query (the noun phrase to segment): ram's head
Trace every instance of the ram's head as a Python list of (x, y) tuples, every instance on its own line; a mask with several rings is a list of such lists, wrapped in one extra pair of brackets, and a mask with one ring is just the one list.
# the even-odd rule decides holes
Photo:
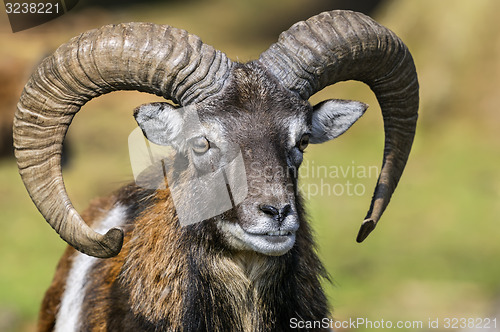
[[(176, 183), (175, 174), (188, 174), (192, 177), (221, 172), (230, 197), (230, 209), (215, 213), (214, 220), (231, 247), (254, 250), (269, 255), (280, 255), (292, 248), (299, 225), (300, 202), (297, 192), (297, 170), (302, 161), (302, 154), (308, 143), (321, 143), (337, 137), (350, 127), (365, 111), (366, 104), (331, 99), (311, 107), (308, 98), (326, 86), (345, 80), (359, 80), (369, 85), (379, 101), (384, 119), (385, 143), (382, 168), (368, 213), (361, 227), (357, 240), (362, 241), (374, 228), (387, 205), (402, 173), (411, 148), (416, 126), (418, 103), (418, 82), (411, 55), (401, 40), (390, 31), (362, 14), (342, 11), (335, 11), (321, 14), (293, 26), (257, 60), (245, 64), (233, 63), (222, 53), (204, 44), (196, 37), (181, 30), (152, 24), (134, 23), (109, 26), (87, 32), (65, 44), (44, 61), (27, 85), (19, 103), (15, 123), (15, 148), (21, 174), (31, 196), (46, 219), (64, 240), (83, 252), (100, 258), (115, 255), (120, 251), (123, 237), (120, 229), (113, 229), (104, 235), (97, 234), (85, 224), (73, 207), (64, 188), (60, 167), (61, 146), (66, 132), (74, 116), (87, 101), (102, 94), (117, 90), (136, 90), (157, 94), (175, 102), (179, 107), (158, 103), (138, 107), (134, 115), (145, 136), (155, 144), (172, 145), (178, 152), (170, 170), (173, 175), (170, 185)], [(196, 209), (196, 195), (192, 194), (191, 199), (175, 205), (180, 212), (186, 203), (186, 211)], [(240, 157), (238, 167), (229, 167), (232, 160)], [(196, 116), (196, 125), (192, 125), (192, 116)]]

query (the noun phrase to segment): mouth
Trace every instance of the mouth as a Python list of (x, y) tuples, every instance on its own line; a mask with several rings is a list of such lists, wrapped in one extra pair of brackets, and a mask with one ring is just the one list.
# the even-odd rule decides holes
[[(287, 247), (287, 244), (289, 244), (291, 249), (293, 245), (295, 240), (295, 232), (289, 231), (280, 230), (276, 231), (272, 231), (262, 234), (257, 234), (246, 232), (245, 240), (250, 240), (254, 244), (260, 244), (259, 248), (265, 247), (261, 244), (270, 244), (265, 246), (267, 250), (272, 249), (276, 251), (280, 251), (285, 248), (278, 248), (279, 244), (280, 245)], [(275, 248), (269, 248), (271, 244), (275, 245)]]
[(254, 234), (257, 235), (262, 235), (274, 237), (277, 236), (287, 236), (292, 235), (292, 232), (290, 231), (277, 230), (279, 231), (274, 231), (263, 234)]
[(249, 232), (242, 228), (239, 224), (220, 221), (218, 223), (219, 229), (225, 234), (226, 238), (231, 245), (237, 249), (254, 251), (271, 256), (281, 256), (290, 250), (294, 245), (296, 237), (296, 228), (290, 229), (283, 229), (255, 232)]

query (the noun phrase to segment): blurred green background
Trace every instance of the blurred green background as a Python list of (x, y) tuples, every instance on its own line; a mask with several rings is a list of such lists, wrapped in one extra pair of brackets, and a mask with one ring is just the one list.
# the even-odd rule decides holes
[[(398, 34), (412, 50), (419, 75), (421, 90), (420, 118), (413, 150), (399, 186), (376, 231), (362, 244), (355, 243), (355, 237), (368, 207), (376, 177), (349, 174), (323, 177), (313, 176), (311, 172), (324, 166), (347, 170), (351, 167), (380, 167), (383, 147), (382, 117), (374, 96), (365, 85), (352, 81), (325, 89), (311, 98), (312, 104), (327, 98), (358, 99), (371, 105), (364, 117), (343, 136), (332, 142), (308, 148), (306, 156), (307, 170), (303, 172), (302, 187), (309, 191), (307, 206), (316, 235), (319, 253), (334, 281), (324, 285), (337, 320), (364, 318), (376, 321), (423, 321), (425, 331), (429, 319), (441, 319), (440, 332), (444, 318), (496, 318), (500, 326), (500, 234), (498, 224), (500, 212), (500, 25), (500, 0), (384, 0), (380, 1), (268, 0), (187, 1), (118, 3), (106, 7), (86, 6), (84, 0), (71, 12), (44, 25), (12, 34), (5, 11), (0, 14), (0, 240), (0, 331), (34, 331), (40, 303), (65, 244), (42, 218), (27, 195), (10, 152), (10, 128), (15, 104), (30, 73), (39, 61), (72, 36), (104, 24), (131, 21), (145, 21), (168, 24), (185, 29), (239, 61), (254, 59), (277, 39), (278, 34), (297, 21), (329, 9), (350, 8), (365, 11)], [(159, 99), (154, 96), (132, 92), (111, 93), (90, 102), (76, 117), (68, 135), (68, 162), (63, 174), (69, 194), (78, 210), (82, 211), (93, 197), (105, 195), (132, 179), (127, 149), (127, 136), (135, 127), (131, 111), (139, 104)], [(357, 194), (340, 193), (314, 193), (323, 183), (345, 185), (348, 181), (358, 189)]]

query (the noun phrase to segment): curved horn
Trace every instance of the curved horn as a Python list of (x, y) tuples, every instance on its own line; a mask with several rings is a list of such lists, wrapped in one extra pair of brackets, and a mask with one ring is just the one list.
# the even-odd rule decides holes
[(356, 80), (364, 82), (373, 90), (381, 107), (384, 121), (385, 141), (382, 170), (375, 189), (370, 208), (358, 234), (357, 241), (362, 242), (375, 227), (379, 219), (387, 206), (401, 176), (411, 149), (416, 127), (419, 100), (417, 75), (411, 54), (403, 43), (394, 33), (363, 14), (347, 11), (334, 11), (323, 13), (294, 25), (287, 31), (281, 34), (279, 40), (260, 56), (259, 61), (265, 66), (289, 89), (296, 92), (306, 100), (316, 92), (339, 81)]
[(60, 162), (62, 143), (69, 125), (75, 115), (86, 102), (100, 95), (117, 90), (136, 90), (162, 96), (182, 105), (201, 101), (221, 90), (232, 66), (232, 62), (222, 53), (202, 43), (198, 37), (168, 26), (142, 23), (128, 23), (130, 24), (111, 25), (84, 33), (58, 48), (55, 53), (43, 61), (26, 85), (19, 102), (14, 122), (14, 146), (20, 174), (33, 201), (47, 221), (65, 241), (83, 253), (97, 257), (109, 257), (119, 254), (123, 240), (123, 232), (115, 227), (102, 236), (87, 226), (73, 206), (66, 192), (62, 178)]

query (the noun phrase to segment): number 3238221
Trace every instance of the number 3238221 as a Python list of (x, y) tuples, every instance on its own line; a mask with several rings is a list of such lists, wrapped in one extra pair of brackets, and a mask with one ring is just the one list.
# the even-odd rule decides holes
[(492, 319), (488, 318), (445, 318), (443, 322), (444, 324), (443, 328), (450, 329), (479, 328), (483, 329), (496, 328), (497, 326), (497, 319), (495, 318)]
[(8, 2), (5, 3), (6, 13), (9, 14), (56, 14), (60, 13), (61, 8), (59, 3), (42, 2), (38, 3), (33, 2), (29, 3)]

